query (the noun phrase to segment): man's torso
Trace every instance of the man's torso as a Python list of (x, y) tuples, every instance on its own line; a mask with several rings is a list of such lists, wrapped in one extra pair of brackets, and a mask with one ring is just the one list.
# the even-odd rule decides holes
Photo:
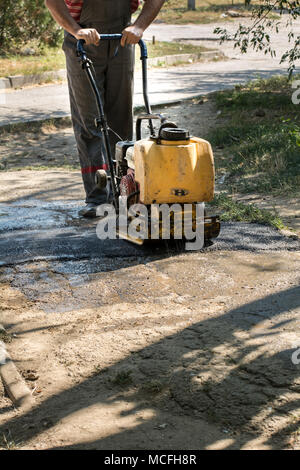
[[(84, 1), (85, 0), (65, 0), (65, 2), (68, 8), (71, 15), (74, 19), (75, 21), (79, 22)], [(130, 2), (131, 7), (131, 11), (132, 13), (136, 11), (139, 5), (139, 0), (128, 0), (126, 1)], [(113, 2), (112, 4), (112, 9), (113, 7)]]

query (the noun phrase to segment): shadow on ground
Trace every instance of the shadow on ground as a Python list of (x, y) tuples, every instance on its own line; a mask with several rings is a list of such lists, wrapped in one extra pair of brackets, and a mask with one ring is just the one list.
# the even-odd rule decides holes
[[(264, 445), (274, 449), (289, 447), (299, 428), (300, 382), (300, 366), (291, 362), (292, 349), (282, 348), (280, 327), (284, 324), (286, 330), (294, 330), (298, 321), (296, 315), (284, 320), (281, 316), (300, 307), (300, 287), (294, 287), (232, 309), (220, 317), (209, 318), (137, 351), (109, 367), (96, 373), (83, 382), (48, 399), (22, 416), (17, 416), (0, 427), (0, 436), (9, 430), (15, 440), (22, 441), (23, 445), (36, 438), (47, 428), (59, 439), (61, 423), (75, 416), (75, 426), (79, 427), (84, 420), (84, 413), (92, 410), (93, 421), (90, 425), (97, 434), (102, 435), (103, 407), (111, 407), (124, 400), (128, 405), (117, 418), (123, 418), (127, 415), (134, 416), (144, 409), (152, 410), (153, 416), (141, 422), (135, 421), (135, 426), (90, 441), (83, 431), (84, 438), (72, 445), (55, 445), (56, 448), (81, 449), (175, 449), (177, 443), (175, 435), (181, 436), (181, 449), (193, 449), (217, 445), (202, 431), (204, 421), (227, 433), (225, 437), (230, 438), (225, 448), (238, 448), (249, 445), (264, 434)], [(178, 429), (170, 417), (183, 415), (190, 417), (185, 429)], [(164, 422), (167, 409), (169, 414), (168, 423), (161, 430), (157, 425)], [(272, 336), (272, 351), (268, 339)], [(116, 377), (127, 379), (116, 381)], [(192, 434), (188, 426), (193, 426)], [(153, 437), (153, 428), (157, 429)]]

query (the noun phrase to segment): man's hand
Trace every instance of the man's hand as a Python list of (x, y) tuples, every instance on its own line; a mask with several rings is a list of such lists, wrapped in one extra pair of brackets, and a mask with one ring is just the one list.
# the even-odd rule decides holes
[(144, 1), (144, 5), (142, 10), (140, 14), (134, 23), (134, 24), (125, 28), (123, 32), (123, 36), (121, 41), (121, 45), (124, 46), (128, 44), (137, 44), (142, 37), (144, 32), (156, 17), (160, 10), (165, 0), (153, 0), (149, 1)]
[(84, 39), (87, 45), (93, 44), (98, 45), (100, 41), (100, 36), (96, 29), (90, 28), (82, 28), (71, 16), (66, 4), (64, 0), (45, 0), (46, 5), (53, 17), (60, 26), (72, 35), (76, 37), (76, 39)]
[(82, 39), (83, 39), (87, 45), (95, 44), (96, 46), (99, 45), (100, 40), (100, 36), (96, 29), (90, 28), (82, 28), (77, 30), (75, 36), (77, 40)]
[(121, 40), (121, 46), (123, 46), (131, 44), (136, 44), (139, 42), (143, 35), (144, 31), (142, 28), (135, 25), (131, 25), (133, 26), (129, 26), (122, 31), (123, 36)]

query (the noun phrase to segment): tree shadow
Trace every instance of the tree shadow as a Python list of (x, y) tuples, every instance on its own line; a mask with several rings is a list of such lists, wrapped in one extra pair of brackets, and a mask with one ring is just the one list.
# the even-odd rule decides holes
[[(181, 444), (182, 449), (207, 447), (215, 444), (214, 437), (196, 435), (195, 430), (201, 431), (204, 422), (221, 430), (225, 428), (230, 437), (227, 448), (239, 448), (263, 436), (264, 445), (274, 449), (285, 448), (290, 445), (291, 438), (299, 429), (299, 400), (300, 366), (292, 363), (291, 358), (292, 350), (287, 346), (286, 331), (294, 332), (297, 324), (296, 310), (300, 305), (300, 287), (293, 287), (232, 309), (222, 316), (208, 318), (137, 351), (109, 367), (96, 373), (81, 383), (50, 397), (23, 415), (12, 418), (0, 427), (0, 435), (9, 429), (14, 438), (25, 443), (37, 437), (45, 429), (42, 423), (48, 419), (48, 428), (54, 431), (61, 421), (82, 412), (81, 419), (84, 423), (84, 412), (93, 407), (111, 406), (123, 400), (131, 405), (119, 412), (119, 418), (126, 416), (136, 416), (138, 412), (148, 409), (153, 410), (153, 416), (119, 432), (115, 432), (98, 439), (89, 440), (84, 437), (81, 442), (59, 447), (70, 449), (146, 449), (175, 448), (172, 440), (177, 430), (171, 426), (164, 434), (170, 438), (168, 442), (160, 440), (161, 431), (157, 430), (157, 438), (153, 441), (141, 438), (152, 434), (160, 419), (165, 419), (167, 407), (170, 414), (187, 418)], [(115, 380), (125, 371), (131, 371), (129, 383)], [(95, 414), (101, 436), (101, 408)], [(155, 382), (159, 390), (155, 392), (150, 387)]]

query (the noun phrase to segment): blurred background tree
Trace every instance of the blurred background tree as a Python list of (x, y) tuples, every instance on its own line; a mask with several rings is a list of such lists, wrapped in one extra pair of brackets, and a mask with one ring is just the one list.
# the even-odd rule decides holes
[(196, 0), (188, 0), (188, 10), (196, 10)]
[(62, 37), (62, 30), (59, 28), (51, 17), (45, 5), (43, 0), (0, 0), (0, 53), (2, 56), (12, 52), (15, 53), (21, 51), (25, 44), (34, 41), (38, 48), (40, 48), (46, 45), (51, 46), (57, 46)]
[[(299, 0), (262, 0), (261, 2), (253, 4), (252, 15), (252, 24), (240, 24), (235, 33), (229, 33), (226, 28), (217, 28), (213, 31), (219, 35), (221, 42), (228, 40), (234, 41), (234, 46), (239, 48), (244, 54), (251, 48), (257, 51), (262, 51), (267, 55), (276, 56), (276, 51), (272, 46), (272, 35), (284, 31), (286, 35), (287, 50), (281, 57), (280, 63), (287, 62), (288, 66), (289, 76), (291, 76), (300, 58), (300, 35), (294, 32), (294, 21), (300, 18), (300, 4)], [(250, 5), (250, 0), (245, 0), (246, 5)]]

